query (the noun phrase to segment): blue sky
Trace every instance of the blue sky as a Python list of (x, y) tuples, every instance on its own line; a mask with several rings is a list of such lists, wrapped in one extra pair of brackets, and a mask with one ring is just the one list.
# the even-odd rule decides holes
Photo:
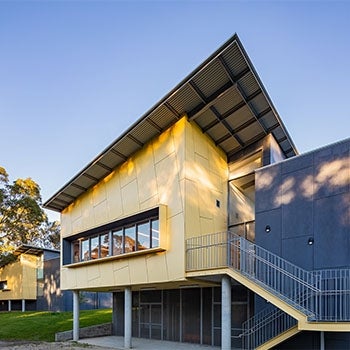
[[(115, 1), (24, 1), (0, 1), (0, 165), (6, 168), (12, 180), (21, 177), (32, 177), (41, 187), (44, 202), (59, 189), (118, 136), (231, 36), (238, 34), (286, 127), (300, 152), (305, 152), (350, 136), (349, 88), (350, 68), (350, 1)], [(59, 218), (50, 213), (52, 219)]]

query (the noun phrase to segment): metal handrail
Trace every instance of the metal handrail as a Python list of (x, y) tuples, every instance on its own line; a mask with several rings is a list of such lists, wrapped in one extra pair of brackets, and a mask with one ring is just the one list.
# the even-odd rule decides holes
[(242, 343), (244, 349), (254, 349), (277, 336), (282, 333), (296, 326), (298, 321), (292, 317), (288, 314), (274, 306), (273, 307), (267, 308), (263, 311), (244, 322), (242, 327), (243, 329), (242, 337), (243, 345)]

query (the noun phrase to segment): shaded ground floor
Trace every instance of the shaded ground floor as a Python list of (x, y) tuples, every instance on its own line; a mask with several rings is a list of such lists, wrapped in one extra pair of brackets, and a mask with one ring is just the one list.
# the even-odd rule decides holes
[[(200, 344), (214, 346), (221, 346), (221, 287), (210, 287), (208, 288), (187, 288), (168, 290), (144, 290), (132, 292), (132, 337)], [(242, 324), (250, 314), (251, 304), (250, 294), (246, 288), (235, 283), (231, 288), (231, 327), (232, 347), (241, 349), (241, 342)], [(124, 332), (124, 293), (114, 293), (114, 335), (122, 336)]]
[[(183, 345), (186, 349), (194, 345), (205, 348), (238, 349), (244, 349), (242, 324), (254, 315), (254, 311), (258, 310), (257, 303), (261, 308), (261, 302), (252, 291), (227, 276), (222, 275), (220, 285), (208, 287), (188, 285), (175, 289), (167, 289), (145, 288), (138, 290), (133, 290), (129, 287), (112, 293), (112, 337), (107, 337), (105, 341), (106, 346), (125, 349), (133, 348), (146, 349), (157, 349), (153, 344), (158, 344), (160, 348), (181, 349)], [(350, 349), (350, 332), (326, 332), (304, 331), (296, 334), (273, 348), (276, 349), (291, 349), (306, 350), (317, 349), (325, 350), (332, 349)], [(73, 291), (73, 340), (79, 340), (79, 291)], [(263, 331), (270, 334), (278, 321), (273, 319), (273, 324), (269, 321)], [(92, 344), (97, 344), (103, 338), (96, 338), (96, 340), (90, 340)], [(87, 338), (80, 341), (87, 342)], [(146, 347), (148, 343), (150, 347)]]

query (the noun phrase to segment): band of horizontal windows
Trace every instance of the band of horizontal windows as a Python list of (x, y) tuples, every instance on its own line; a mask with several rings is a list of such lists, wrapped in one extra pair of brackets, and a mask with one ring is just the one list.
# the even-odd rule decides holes
[(159, 207), (151, 210), (134, 215), (81, 233), (63, 239), (63, 265), (79, 264), (91, 261), (104, 259), (110, 257), (124, 256), (137, 252), (159, 250), (160, 246), (159, 211)]

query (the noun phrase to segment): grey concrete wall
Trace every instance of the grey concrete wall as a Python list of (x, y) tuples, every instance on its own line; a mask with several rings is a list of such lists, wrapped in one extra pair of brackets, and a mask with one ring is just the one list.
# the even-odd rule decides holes
[[(350, 138), (341, 142), (330, 145), (314, 151), (258, 170), (256, 176), (256, 243), (294, 263), (299, 266), (309, 270), (339, 267), (350, 267), (350, 205)], [(266, 234), (265, 229), (267, 225), (272, 229)], [(314, 243), (309, 246), (308, 239), (313, 239)]]

